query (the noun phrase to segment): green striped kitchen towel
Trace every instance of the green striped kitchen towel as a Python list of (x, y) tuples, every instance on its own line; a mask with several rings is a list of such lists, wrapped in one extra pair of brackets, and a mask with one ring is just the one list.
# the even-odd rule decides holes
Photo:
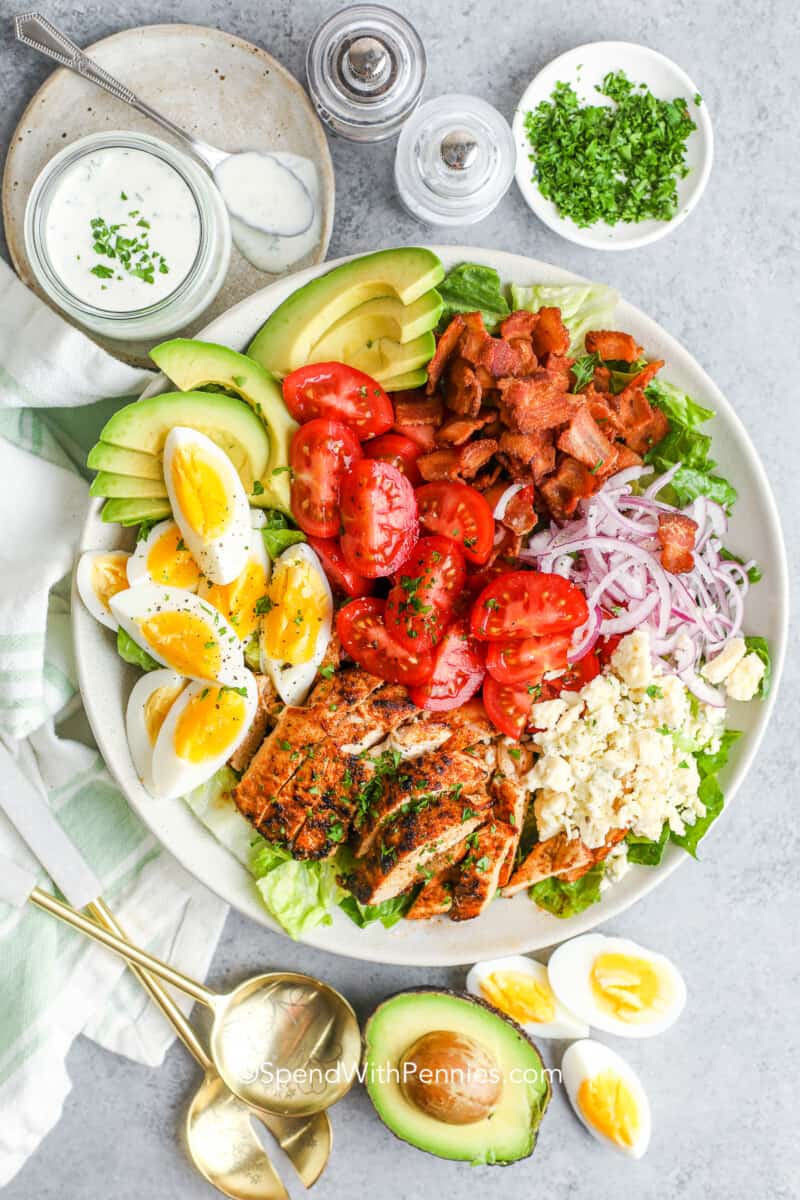
[[(130, 810), (82, 728), (69, 626), (70, 578), (89, 490), (81, 471), (86, 452), (110, 410), (139, 393), (149, 374), (118, 362), (44, 306), (0, 260), (0, 742), (31, 780), (45, 792), (53, 809), (104, 883), (104, 894), (131, 935), (193, 975), (204, 977), (224, 922), (226, 908), (159, 847)], [(17, 911), (0, 905), (0, 1188), (15, 1174), (59, 1118), (70, 1084), (64, 1060), (74, 1038), (82, 1031), (109, 1049), (154, 1066), (161, 1062), (172, 1037), (170, 1028), (115, 958), (34, 908)], [(0, 851), (29, 867), (34, 865), (19, 838), (0, 813)], [(81, 732), (82, 741), (64, 737), (64, 721)]]

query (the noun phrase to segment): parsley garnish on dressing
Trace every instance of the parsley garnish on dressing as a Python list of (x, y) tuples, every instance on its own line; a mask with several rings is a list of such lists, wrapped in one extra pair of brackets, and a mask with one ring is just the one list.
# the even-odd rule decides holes
[[(142, 216), (139, 208), (129, 211), (127, 221), (110, 224), (101, 216), (90, 219), (90, 227), (94, 253), (105, 258), (109, 262), (99, 262), (89, 268), (90, 273), (102, 279), (122, 279), (124, 274), (137, 278), (150, 285), (154, 283), (156, 273), (169, 274), (169, 266), (164, 256), (149, 245), (150, 223)], [(121, 192), (121, 200), (128, 198)]]

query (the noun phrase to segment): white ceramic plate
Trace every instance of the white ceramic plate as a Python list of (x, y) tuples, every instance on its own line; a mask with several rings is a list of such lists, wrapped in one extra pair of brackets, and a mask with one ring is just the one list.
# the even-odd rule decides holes
[[(731, 526), (729, 547), (747, 556), (756, 554), (764, 570), (764, 582), (749, 593), (746, 611), (748, 630), (769, 637), (774, 657), (774, 684), (768, 701), (735, 707), (732, 725), (744, 731), (723, 781), (729, 802), (742, 783), (764, 733), (775, 700), (787, 639), (788, 593), (786, 557), (776, 507), (764, 470), (735, 412), (694, 359), (657, 324), (628, 303), (619, 302), (617, 325), (633, 334), (650, 357), (666, 359), (665, 376), (719, 414), (709, 426), (714, 437), (714, 456), (739, 489), (740, 497)], [(336, 912), (333, 925), (315, 930), (305, 941), (319, 948), (370, 961), (427, 965), (459, 964), (538, 949), (591, 928), (623, 910), (665, 879), (688, 856), (676, 847), (669, 847), (659, 868), (633, 867), (626, 877), (585, 913), (565, 923), (535, 907), (524, 892), (511, 900), (497, 900), (479, 920), (460, 924), (448, 921), (402, 922), (387, 932), (378, 923), (360, 931), (342, 912)], [(263, 925), (276, 928), (261, 905), (251, 877), (221, 844), (205, 829), (182, 802), (156, 801), (141, 787), (129, 757), (124, 726), (125, 703), (138, 672), (122, 663), (116, 654), (113, 635), (90, 616), (74, 594), (73, 623), (81, 688), (89, 720), (104, 758), (138, 815), (186, 868), (236, 908)], [(242, 302), (207, 327), (202, 336), (243, 350), (266, 316), (299, 286), (338, 264), (330, 261), (283, 280)], [(447, 268), (465, 260), (493, 266), (505, 282), (519, 284), (576, 282), (578, 277), (558, 268), (517, 255), (468, 247), (434, 246)], [(91, 504), (82, 537), (81, 549), (110, 548), (126, 544), (125, 532), (101, 522), (99, 500)]]
[[(550, 229), (576, 244), (602, 250), (624, 250), (640, 247), (664, 237), (682, 223), (699, 201), (710, 174), (713, 156), (713, 138), (711, 122), (706, 103), (695, 105), (694, 98), (699, 90), (681, 68), (663, 55), (647, 47), (625, 42), (598, 42), (576, 47), (550, 62), (531, 82), (523, 94), (515, 111), (512, 128), (517, 151), (516, 180), (528, 205)], [(561, 81), (571, 83), (581, 103), (610, 104), (595, 89), (607, 73), (622, 69), (634, 84), (645, 83), (654, 95), (663, 99), (684, 98), (697, 128), (688, 138), (686, 158), (691, 173), (677, 183), (678, 211), (670, 222), (651, 220), (635, 224), (618, 224), (611, 227), (603, 221), (585, 229), (560, 216), (554, 203), (543, 197), (533, 177), (533, 166), (529, 157), (531, 148), (525, 132), (525, 116), (541, 102), (549, 100), (555, 84)]]

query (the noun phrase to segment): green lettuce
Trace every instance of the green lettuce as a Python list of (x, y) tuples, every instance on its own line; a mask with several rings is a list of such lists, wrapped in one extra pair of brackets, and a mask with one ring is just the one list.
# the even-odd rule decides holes
[(737, 498), (736, 490), (725, 478), (715, 474), (716, 463), (710, 458), (711, 438), (700, 431), (699, 427), (714, 416), (713, 411), (698, 404), (673, 384), (655, 378), (647, 387), (646, 394), (650, 402), (664, 412), (670, 423), (669, 433), (645, 455), (645, 461), (657, 473), (665, 473), (678, 463), (682, 464), (670, 483), (659, 495), (666, 502), (682, 507), (702, 494), (730, 511)]
[(451, 270), (437, 289), (444, 303), (444, 307), (439, 328), (444, 328), (456, 313), (481, 311), (486, 329), (493, 330), (510, 312), (498, 272), (492, 268), (472, 263), (463, 263)]
[(273, 561), (284, 551), (292, 545), (306, 541), (305, 534), (292, 525), (291, 521), (282, 513), (276, 510), (267, 510), (266, 515), (266, 524), (261, 530), (262, 535), (268, 555)]
[(727, 764), (731, 748), (741, 736), (741, 731), (726, 730), (721, 737), (719, 749), (712, 753), (704, 750), (698, 751), (694, 754), (701, 780), (698, 790), (698, 796), (706, 810), (705, 815), (697, 819), (693, 825), (687, 825), (683, 834), (670, 833), (670, 840), (691, 855), (697, 858), (697, 849), (700, 842), (710, 827), (724, 809), (724, 794), (717, 778), (719, 771)]
[(768, 695), (771, 687), (772, 667), (771, 653), (767, 640), (758, 636), (745, 636), (745, 642), (748, 652), (756, 654), (764, 664), (765, 670), (759, 685), (758, 694), (762, 699)]
[(512, 284), (510, 290), (513, 310), (524, 309), (535, 311), (542, 307), (556, 307), (560, 309), (562, 318), (571, 336), (569, 354), (574, 357), (583, 355), (585, 351), (584, 340), (586, 333), (592, 330), (612, 328), (619, 293), (604, 285), (587, 282), (578, 284), (546, 284), (524, 287)]
[(259, 838), (253, 845), (250, 862), (250, 868), (256, 880), (256, 885), (267, 910), (292, 938), (297, 939), (318, 926), (330, 924), (332, 920), (332, 910), (340, 901), (342, 893), (336, 879), (338, 869), (332, 860), (317, 862), (293, 859), (288, 851)]
[(666, 822), (657, 841), (638, 836), (631, 832), (626, 835), (627, 857), (629, 862), (641, 865), (656, 866), (660, 864), (669, 836), (669, 828)]
[(185, 801), (193, 813), (217, 840), (224, 846), (246, 867), (250, 866), (251, 850), (255, 835), (252, 826), (238, 809), (231, 794), (240, 776), (226, 764), (207, 780), (185, 796)]
[[(759, 583), (763, 577), (763, 572), (760, 566), (755, 562), (747, 569), (747, 576), (750, 583)], [(723, 547), (720, 551), (720, 558), (725, 561), (731, 561), (743, 566), (747, 560), (740, 556)]]
[(353, 895), (347, 895), (339, 901), (339, 906), (359, 928), (363, 928), (379, 920), (384, 928), (388, 929), (396, 924), (403, 918), (413, 902), (416, 892), (412, 891), (386, 900), (376, 905), (362, 905)]
[(124, 661), (139, 668), (144, 671), (159, 669), (161, 665), (146, 651), (139, 646), (121, 626), (117, 632), (117, 652)]
[(537, 905), (559, 918), (566, 918), (579, 914), (600, 899), (600, 887), (605, 871), (605, 863), (598, 863), (579, 879), (570, 883), (562, 881), (555, 876), (540, 881), (529, 888), (529, 895)]

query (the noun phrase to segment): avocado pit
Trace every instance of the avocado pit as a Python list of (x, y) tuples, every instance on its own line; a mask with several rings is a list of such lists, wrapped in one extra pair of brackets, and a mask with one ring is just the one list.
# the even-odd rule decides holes
[(401, 1059), (401, 1087), (407, 1100), (431, 1118), (452, 1125), (468, 1125), (482, 1120), (491, 1115), (502, 1094), (502, 1074), (496, 1059), (481, 1043), (472, 1037), (447, 1030), (434, 1030), (419, 1038), (410, 1046)]

